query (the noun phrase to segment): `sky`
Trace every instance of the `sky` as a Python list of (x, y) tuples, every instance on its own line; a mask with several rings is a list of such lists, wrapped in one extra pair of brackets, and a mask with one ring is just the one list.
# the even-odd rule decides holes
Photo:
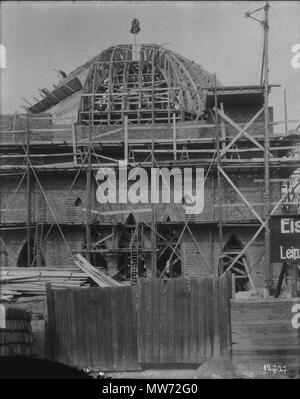
[[(257, 1), (140, 1), (61, 1), (25, 2), (1, 1), (0, 6), (1, 19), (0, 42), (6, 49), (6, 69), (0, 69), (1, 113), (24, 112), (20, 105), (26, 105), (22, 97), (33, 103), (33, 97), (40, 98), (38, 89), (45, 88), (51, 89), (59, 80), (55, 69), (61, 69), (68, 73), (110, 46), (125, 43), (133, 43), (133, 38), (130, 30), (132, 18), (137, 18), (140, 22), (141, 31), (138, 35), (137, 43), (157, 43), (201, 65), (211, 73), (216, 73), (219, 81), (224, 85), (252, 85), (259, 84), (263, 41), (263, 28), (258, 22), (245, 17), (245, 12), (254, 10), (263, 6), (265, 2)], [(293, 55), (291, 49), (293, 45), (300, 43), (300, 1), (271, 1), (269, 16), (269, 58), (270, 84), (281, 84), (280, 88), (273, 88), (270, 97), (270, 105), (274, 106), (275, 120), (284, 119), (283, 90), (287, 89), (287, 107), (289, 119), (300, 119), (300, 68), (293, 68), (291, 62)], [(263, 20), (263, 10), (252, 16)]]

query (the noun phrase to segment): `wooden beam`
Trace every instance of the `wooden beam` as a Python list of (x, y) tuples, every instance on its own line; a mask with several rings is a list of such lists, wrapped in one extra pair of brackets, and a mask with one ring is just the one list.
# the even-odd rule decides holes
[[(264, 109), (265, 108), (261, 108), (251, 119), (242, 129), (223, 112), (219, 110), (218, 109), (218, 114), (225, 120), (238, 130), (238, 133), (226, 147), (221, 152), (220, 157), (223, 157), (227, 150), (232, 147), (232, 146), (243, 134), (246, 135), (246, 131), (251, 125), (262, 113)], [(264, 147), (259, 143), (254, 138), (247, 134), (246, 138), (250, 139), (249, 137), (251, 137), (251, 140), (253, 142), (260, 148), (264, 151)]]
[(113, 237), (114, 234), (112, 233), (104, 237), (98, 241), (92, 244), (93, 249), (94, 247), (99, 245), (103, 242)]
[[(96, 139), (98, 139), (109, 135), (112, 134), (120, 132), (124, 129), (122, 128), (119, 128), (112, 130), (108, 132), (103, 133), (98, 135), (93, 136), (93, 142)], [(88, 139), (82, 139), (77, 142), (79, 143), (88, 143)]]
[(260, 222), (262, 224), (264, 223), (260, 216), (257, 213), (253, 207), (244, 196), (224, 171), (221, 167), (217, 167), (228, 182), (231, 185), (241, 198), (248, 207)]
[(125, 115), (124, 118), (124, 161), (127, 162), (128, 162), (128, 115)]
[(176, 114), (177, 113), (173, 112), (173, 155), (175, 162), (177, 158), (176, 138), (177, 134), (176, 133)]
[(75, 125), (76, 124), (72, 123), (72, 141), (73, 153), (73, 157), (74, 165), (77, 165), (78, 164), (77, 159), (77, 154), (76, 156), (77, 151), (76, 140), (76, 136)]
[(288, 121), (287, 114), (287, 108), (286, 89), (284, 89), (284, 108), (285, 124), (285, 134), (288, 135), (288, 124), (287, 119)]
[[(226, 145), (226, 132), (224, 120), (222, 117), (220, 122), (221, 126), (221, 138), (220, 142), (221, 142), (222, 149), (223, 151)], [(224, 107), (222, 102), (220, 105), (221, 112), (222, 111), (224, 114)]]

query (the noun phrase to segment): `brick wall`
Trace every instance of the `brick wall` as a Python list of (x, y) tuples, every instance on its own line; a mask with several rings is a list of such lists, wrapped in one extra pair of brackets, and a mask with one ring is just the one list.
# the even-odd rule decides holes
[[(34, 178), (32, 180), (31, 200), (32, 216), (32, 222), (40, 221), (40, 217), (42, 212), (44, 221), (50, 223), (57, 221), (60, 223), (67, 222), (77, 222), (86, 220), (86, 213), (80, 208), (86, 208), (86, 183), (85, 176), (79, 176), (76, 180), (71, 191), (68, 192), (75, 177), (74, 173), (64, 174), (55, 174), (39, 175), (39, 179), (47, 200), (45, 198)], [(15, 177), (1, 177), (0, 181), (1, 185), (0, 191), (1, 197), (0, 205), (1, 209), (1, 218), (2, 222), (26, 222), (27, 218), (27, 209), (26, 205), (27, 201), (26, 178), (24, 179), (22, 184), (11, 202), (11, 199), (20, 181), (21, 176)], [(75, 207), (75, 202), (79, 197), (83, 205), (79, 207)], [(55, 220), (50, 209), (50, 206), (55, 216)], [(8, 206), (9, 208), (4, 215), (4, 211)]]
[[(190, 227), (198, 244), (197, 248), (189, 232), (184, 233), (181, 248), (184, 276), (191, 277), (204, 277), (217, 270), (219, 250), (218, 232), (216, 228), (205, 226), (201, 227)], [(264, 286), (264, 236), (262, 232), (247, 250), (246, 255), (250, 268), (250, 273), (256, 287), (260, 288)], [(242, 227), (230, 228), (228, 227), (223, 229), (223, 242), (222, 247), (224, 247), (233, 233), (240, 240), (243, 247), (250, 241), (257, 229), (250, 227)], [(274, 269), (274, 280), (276, 280), (280, 270)], [(212, 266), (210, 269), (206, 266), (205, 262)], [(201, 254), (198, 248), (200, 246)]]
[(26, 229), (18, 230), (12, 230), (0, 231), (0, 236), (8, 250), (7, 264), (5, 264), (4, 260), (1, 256), (0, 261), (0, 267), (14, 267), (17, 265), (17, 261), (21, 250), (26, 242)]
[[(49, 234), (48, 233), (49, 226), (44, 228), (43, 233), (43, 237), (47, 237), (42, 243), (41, 248), (46, 267), (74, 267), (72, 260), (73, 256), (70, 252), (74, 251), (79, 251), (82, 249), (82, 245), (85, 233), (84, 227), (61, 227), (65, 240), (64, 240), (60, 231), (56, 226), (52, 227)], [(15, 229), (11, 230), (2, 231), (0, 236), (8, 250), (8, 256), (6, 264), (4, 262), (4, 258), (0, 256), (0, 266), (16, 267), (18, 258), (23, 247), (26, 243), (27, 238), (26, 233), (26, 229), (21, 229), (19, 230)], [(34, 238), (34, 230), (32, 230), (32, 235)], [(66, 244), (67, 241), (68, 247)]]
[(71, 252), (74, 251), (81, 251), (85, 232), (83, 227), (62, 227), (62, 230), (65, 240), (64, 240), (60, 231), (55, 227), (51, 232), (48, 237), (44, 245), (43, 251), (45, 259), (46, 265), (50, 267), (52, 266), (57, 267), (69, 267), (74, 268), (74, 263), (72, 262), (73, 256)]
[[(70, 124), (58, 124), (52, 125), (51, 114), (38, 114), (36, 115), (30, 115), (29, 124), (29, 129), (36, 130), (30, 132), (30, 142), (41, 142), (46, 141), (61, 142), (65, 141), (72, 142), (72, 130)], [(10, 142), (11, 143), (26, 143), (26, 130), (27, 128), (26, 115), (16, 114), (18, 115), (0, 115), (0, 143)], [(39, 129), (42, 131), (35, 131)], [(14, 131), (18, 131), (15, 134)]]

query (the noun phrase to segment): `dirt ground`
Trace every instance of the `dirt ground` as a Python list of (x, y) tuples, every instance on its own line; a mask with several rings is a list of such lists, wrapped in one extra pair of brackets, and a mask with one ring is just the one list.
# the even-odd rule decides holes
[(138, 371), (124, 372), (106, 372), (103, 374), (107, 377), (133, 379), (286, 379), (295, 378), (299, 379), (300, 375), (284, 373), (275, 373), (271, 371), (265, 371), (262, 369), (249, 368), (242, 365), (235, 365), (230, 361), (226, 359), (213, 359), (204, 363), (196, 369), (151, 369)]

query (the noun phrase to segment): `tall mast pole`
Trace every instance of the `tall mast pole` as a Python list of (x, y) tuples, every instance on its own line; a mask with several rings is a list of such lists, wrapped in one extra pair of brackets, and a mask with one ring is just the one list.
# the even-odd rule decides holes
[[(269, 125), (268, 97), (269, 93), (269, 76), (268, 53), (268, 41), (269, 25), (268, 14), (270, 6), (268, 1), (266, 1), (264, 6), (257, 9), (251, 12), (246, 12), (245, 16), (254, 20), (262, 25), (264, 30), (264, 41), (263, 54), (262, 67), (261, 86), (263, 83), (264, 91), (264, 209), (265, 235), (265, 281), (266, 295), (269, 295), (272, 279), (270, 256), (270, 233), (269, 228), (270, 206), (269, 184), (270, 180), (269, 169), (269, 152), (270, 148)], [(254, 17), (252, 15), (264, 9), (264, 19), (261, 20)]]
[(270, 251), (270, 241), (269, 218), (270, 207), (269, 186), (269, 151), (270, 147), (269, 126), (269, 113), (268, 106), (269, 84), (269, 76), (268, 53), (268, 42), (269, 24), (268, 17), (269, 7), (269, 3), (270, 2), (266, 1), (264, 9), (264, 20), (263, 24), (264, 30), (264, 168), (265, 172), (264, 177), (265, 187), (264, 209), (265, 231), (265, 279), (266, 287), (268, 294), (271, 287), (271, 274)]

